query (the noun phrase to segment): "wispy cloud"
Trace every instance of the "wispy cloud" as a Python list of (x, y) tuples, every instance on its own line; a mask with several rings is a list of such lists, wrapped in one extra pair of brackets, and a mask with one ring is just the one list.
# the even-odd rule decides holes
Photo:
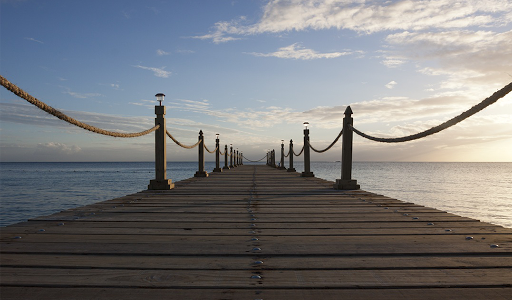
[(246, 19), (242, 17), (229, 21), (216, 22), (211, 33), (194, 38), (211, 39), (216, 43), (220, 43), (239, 39), (237, 36), (265, 33), (275, 33), (293, 31), (333, 29), (346, 29), (365, 34), (385, 31), (406, 30), (418, 31), (433, 28), (454, 29), (472, 26), (501, 26), (510, 22), (507, 17), (512, 10), (512, 3), (507, 0), (475, 0), (457, 1), (445, 0), (418, 2), (404, 0), (396, 1), (374, 1), (356, 0), (352, 1), (340, 0), (323, 1), (317, 0), (287, 0), (283, 1), (271, 1), (264, 7), (261, 19), (253, 24), (244, 24)]
[(160, 49), (157, 49), (157, 55), (162, 56), (166, 55), (170, 55), (170, 53)]
[(61, 87), (66, 90), (61, 93), (67, 94), (75, 98), (84, 99), (95, 97), (99, 97), (103, 96), (102, 94), (98, 93), (80, 93), (72, 91), (71, 89), (66, 87)]
[(168, 78), (172, 73), (173, 72), (165, 71), (164, 68), (166, 67), (157, 68), (153, 67), (149, 67), (138, 65), (133, 66), (141, 69), (153, 71), (155, 76), (164, 78)]
[(24, 39), (35, 42), (42, 44), (43, 44), (45, 43), (41, 41), (30, 37), (27, 37)]
[(253, 52), (247, 53), (255, 56), (266, 57), (274, 57), (290, 59), (294, 59), (307, 60), (325, 58), (334, 58), (346, 55), (352, 54), (354, 52), (337, 52), (323, 53), (319, 53), (311, 49), (307, 49), (301, 46), (297, 43), (284, 47), (278, 49), (278, 51), (270, 53), (257, 53)]

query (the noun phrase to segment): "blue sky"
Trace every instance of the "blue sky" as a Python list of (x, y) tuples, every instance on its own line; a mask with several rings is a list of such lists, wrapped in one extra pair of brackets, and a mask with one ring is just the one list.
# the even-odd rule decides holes
[[(302, 122), (309, 121), (312, 146), (323, 149), (339, 134), (346, 105), (352, 106), (355, 128), (380, 137), (398, 137), (419, 132), (439, 124), (468, 109), (512, 81), (512, 4), (509, 0), (439, 1), (290, 0), (286, 1), (187, 1), (65, 1), (1, 0), (0, 74), (35, 97), (77, 119), (108, 130), (127, 132), (141, 131), (154, 126), (155, 93), (166, 93), (167, 129), (182, 143), (194, 144), (199, 130), (204, 130), (207, 147), (213, 146), (215, 134), (219, 132), (222, 145), (232, 143), (252, 159), (260, 159), (268, 149), (279, 149), (281, 140), (294, 140), (297, 148), (302, 146)], [(2, 88), (0, 92), (0, 151), (2, 161), (153, 161), (154, 135), (133, 139), (103, 137), (69, 125), (46, 114)], [(418, 141), (399, 144), (382, 144), (354, 137), (354, 161), (512, 161), (512, 96), (508, 95), (484, 111), (448, 130)], [(197, 150), (181, 149), (168, 140), (168, 160), (197, 160)], [(312, 153), (312, 159), (320, 161), (341, 160), (340, 144), (324, 154)]]

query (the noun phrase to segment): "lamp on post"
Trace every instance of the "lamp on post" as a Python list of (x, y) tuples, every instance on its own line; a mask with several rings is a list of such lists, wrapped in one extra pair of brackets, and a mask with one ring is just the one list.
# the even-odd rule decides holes
[(174, 188), (174, 184), (173, 184), (171, 179), (166, 179), (166, 166), (167, 162), (166, 155), (166, 131), (165, 112), (166, 114), (165, 106), (161, 106), (165, 96), (162, 92), (155, 95), (155, 96), (160, 105), (155, 107), (155, 112), (156, 116), (155, 121), (155, 125), (158, 125), (159, 127), (155, 132), (155, 179), (150, 181), (148, 188), (150, 190), (168, 190)]
[(304, 177), (314, 177), (314, 173), (310, 171), (310, 155), (309, 134), (309, 130), (308, 128), (309, 122), (304, 122), (303, 124), (305, 128), (304, 131), (304, 172), (302, 172), (301, 176)]
[(216, 148), (215, 152), (216, 162), (216, 166), (213, 171), (214, 172), (222, 172), (222, 170), (220, 167), (220, 152), (219, 139), (219, 135), (217, 132), (216, 137)]

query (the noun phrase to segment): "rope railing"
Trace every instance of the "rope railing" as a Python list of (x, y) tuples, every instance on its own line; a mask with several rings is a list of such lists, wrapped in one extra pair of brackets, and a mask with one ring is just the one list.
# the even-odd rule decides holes
[(209, 150), (205, 144), (204, 147), (206, 150), (208, 152), (212, 154), (216, 152), (218, 148), (218, 146), (216, 146), (216, 148), (212, 151)]
[(126, 138), (138, 137), (146, 135), (156, 130), (161, 126), (157, 125), (147, 130), (139, 132), (133, 133), (124, 133), (105, 130), (82, 122), (70, 117), (56, 109), (52, 107), (32, 96), (14, 84), (8, 81), (7, 79), (0, 75), (0, 82), (5, 88), (19, 97), (27, 101), (42, 110), (64, 121), (81, 128), (92, 132), (108, 136)]
[(343, 133), (343, 129), (342, 129), (339, 134), (331, 144), (326, 148), (322, 150), (318, 150), (313, 147), (309, 141), (308, 143), (310, 148), (314, 151), (318, 153), (322, 153), (327, 151), (331, 149), (338, 141), (342, 135)]
[(192, 149), (199, 145), (200, 143), (200, 141), (199, 140), (196, 144), (189, 146), (185, 145), (181, 143), (173, 137), (171, 133), (168, 131), (166, 131), (167, 136), (169, 136), (177, 145), (187, 149)]
[(245, 155), (242, 155), (243, 158), (250, 162), (260, 162), (268, 156), (266, 155), (260, 159), (258, 160), (252, 160), (248, 159)]
[(360, 131), (353, 127), (352, 126), (353, 131), (362, 137), (374, 141), (388, 143), (394, 143), (405, 142), (423, 138), (430, 135), (437, 133), (450, 127), (456, 124), (477, 113), (495, 102), (509, 93), (512, 89), (512, 82), (503, 88), (473, 107), (457, 116), (437, 126), (431, 128), (422, 132), (407, 136), (396, 138), (382, 138), (371, 136)]
[(303, 153), (304, 149), (304, 145), (301, 150), (298, 154), (294, 152), (296, 151), (293, 150), (293, 154), (296, 156), (299, 156)]

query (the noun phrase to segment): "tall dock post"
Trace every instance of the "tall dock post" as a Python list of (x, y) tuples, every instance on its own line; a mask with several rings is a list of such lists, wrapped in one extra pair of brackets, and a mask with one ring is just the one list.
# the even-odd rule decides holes
[(166, 166), (167, 162), (166, 155), (166, 128), (165, 115), (166, 111), (165, 106), (162, 106), (161, 103), (164, 99), (165, 95), (161, 93), (155, 95), (160, 104), (159, 106), (155, 106), (155, 112), (156, 116), (155, 120), (155, 124), (160, 126), (155, 132), (155, 179), (150, 181), (148, 188), (150, 190), (169, 190), (174, 188), (174, 184), (173, 184), (171, 179), (166, 179)]
[(233, 162), (234, 167), (238, 167), (238, 147), (237, 150), (234, 151), (234, 164)]
[(343, 120), (342, 152), (341, 179), (337, 179), (335, 184), (333, 185), (334, 189), (343, 190), (351, 190), (360, 189), (360, 185), (357, 184), (357, 180), (351, 179), (352, 163), (353, 137), (353, 132), (352, 127), (353, 123), (353, 119), (351, 116), (353, 113), (349, 105), (344, 112), (345, 116)]
[(228, 165), (228, 150), (227, 152), (228, 148), (226, 143), (225, 147), (225, 153), (224, 151), (225, 160), (225, 164), (223, 168), (223, 169), (228, 170), (231, 168)]
[(213, 171), (214, 172), (222, 172), (222, 170), (220, 167), (220, 151), (219, 138), (219, 134), (216, 134), (216, 149), (215, 153), (216, 161), (216, 166)]
[(296, 170), (293, 165), (293, 158), (294, 154), (293, 149), (293, 141), (291, 138), (289, 146), (289, 169), (288, 167), (287, 172), (296, 172)]
[(202, 130), (200, 130), (198, 140), (199, 138), (199, 148), (198, 152), (199, 156), (199, 167), (198, 171), (194, 174), (194, 177), (208, 177), (208, 173), (205, 171), (204, 152), (204, 138)]
[(301, 176), (304, 177), (314, 177), (314, 173), (310, 171), (310, 155), (309, 134), (309, 129), (306, 127), (310, 124), (308, 122), (304, 122), (305, 127), (304, 132), (304, 172), (302, 172)]
[(235, 167), (233, 165), (233, 148), (231, 143), (230, 145), (230, 163), (229, 167), (231, 168)]
[(281, 145), (281, 153), (280, 164), (279, 169), (282, 170), (286, 169), (286, 167), (284, 165), (284, 140), (281, 140), (282, 144)]

